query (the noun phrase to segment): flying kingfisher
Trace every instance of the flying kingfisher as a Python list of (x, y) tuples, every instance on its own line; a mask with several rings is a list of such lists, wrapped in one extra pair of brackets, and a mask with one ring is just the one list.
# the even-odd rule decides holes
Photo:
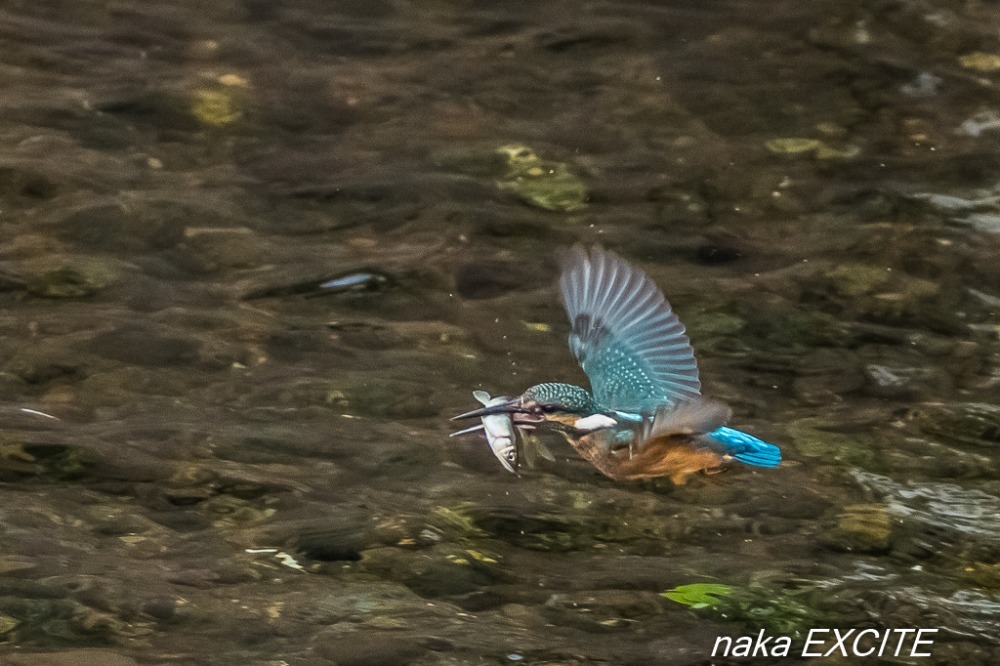
[[(693, 473), (716, 471), (730, 459), (752, 466), (774, 468), (781, 462), (780, 449), (751, 435), (725, 426), (732, 413), (723, 403), (703, 398), (696, 360), (684, 328), (660, 290), (646, 273), (598, 244), (589, 251), (578, 244), (561, 256), (560, 292), (571, 326), (569, 346), (590, 381), (591, 391), (567, 383), (543, 383), (531, 387), (514, 399), (482, 401), (485, 406), (453, 418), (506, 416), (509, 431), (546, 427), (561, 432), (578, 453), (605, 475), (618, 481), (666, 477), (680, 485)], [(509, 450), (503, 465), (512, 471), (512, 457)], [(483, 428), (477, 426), (454, 434), (461, 434)]]

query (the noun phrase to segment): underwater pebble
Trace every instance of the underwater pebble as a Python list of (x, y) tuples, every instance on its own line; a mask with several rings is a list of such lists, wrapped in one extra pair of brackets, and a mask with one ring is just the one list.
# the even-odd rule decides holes
[[(28, 292), (36, 296), (61, 299), (80, 298), (94, 295), (104, 290), (116, 282), (119, 276), (119, 270), (115, 263), (94, 259), (69, 259), (54, 268), (42, 268), (37, 272), (32, 272), (32, 265), (23, 265), (21, 270), (26, 272), (25, 283)], [(59, 260), (46, 260), (47, 265), (58, 264)]]
[(799, 138), (777, 138), (765, 142), (765, 148), (772, 153), (781, 154), (813, 154), (817, 159), (848, 158), (857, 156), (860, 152), (860, 148), (853, 145), (847, 145), (842, 148), (837, 148), (817, 139)]
[(973, 52), (959, 57), (960, 64), (965, 68), (981, 72), (988, 73), (1000, 71), (1000, 54), (981, 52)]
[(926, 531), (932, 540), (931, 549), (954, 548), (958, 542), (965, 548), (975, 542), (995, 544), (996, 535), (1000, 529), (1000, 498), (977, 489), (968, 489), (954, 483), (916, 482), (900, 484), (887, 477), (871, 473), (858, 471), (853, 475), (863, 487), (880, 492), (885, 496), (883, 500), (894, 517), (901, 519), (909, 526), (917, 526)]
[(429, 650), (411, 639), (397, 637), (394, 633), (385, 631), (373, 631), (369, 629), (346, 635), (340, 631), (322, 631), (316, 634), (313, 644), (313, 651), (319, 656), (330, 659), (338, 666), (397, 666), (411, 663)]
[(16, 628), (21, 622), (15, 618), (0, 612), (0, 636), (9, 632)]
[(497, 153), (507, 158), (507, 172), (497, 184), (500, 189), (514, 192), (526, 203), (542, 209), (557, 212), (575, 212), (585, 208), (588, 195), (587, 190), (581, 179), (574, 175), (566, 164), (540, 158), (528, 147), (521, 145), (506, 145), (497, 149)]
[(26, 571), (37, 568), (37, 562), (27, 558), (19, 557), (15, 555), (4, 555), (0, 557), (0, 575), (21, 571)]
[(821, 142), (815, 139), (801, 138), (779, 138), (766, 141), (764, 145), (770, 151), (775, 153), (792, 154), (814, 151), (820, 146)]
[(902, 85), (900, 89), (905, 95), (915, 98), (922, 98), (931, 97), (938, 94), (942, 79), (926, 71), (922, 71), (910, 82)]
[(312, 521), (297, 528), (287, 540), (294, 551), (309, 559), (327, 562), (360, 560), (362, 551), (378, 545), (379, 541), (376, 534), (372, 533), (371, 518), (367, 513), (342, 510), (321, 523)]
[(956, 403), (954, 404), (928, 404), (919, 406), (915, 413), (915, 421), (920, 429), (927, 434), (939, 436), (953, 442), (988, 447), (1000, 447), (1000, 406), (983, 403)]
[(4, 655), (3, 666), (137, 666), (138, 662), (134, 659), (106, 649), (66, 649), (56, 652), (39, 652), (18, 654), (9, 652)]
[(950, 386), (952, 380), (943, 369), (936, 367), (901, 367), (882, 364), (869, 364), (864, 367), (864, 372), (869, 382), (872, 393), (887, 397), (900, 397), (925, 395), (933, 389)]
[(266, 262), (272, 253), (263, 243), (260, 236), (247, 227), (208, 228), (204, 227), (186, 227), (184, 231), (185, 245), (190, 252), (192, 260), (198, 262), (202, 270), (218, 270), (222, 268), (254, 268)]
[(164, 336), (145, 326), (127, 325), (119, 329), (96, 334), (85, 346), (87, 350), (104, 357), (132, 365), (153, 366), (158, 367), (192, 363), (198, 359), (199, 344), (194, 339)]
[(244, 114), (234, 94), (227, 89), (205, 89), (197, 89), (192, 95), (191, 108), (191, 113), (198, 122), (206, 126), (220, 128), (234, 123), (242, 118)]
[(1000, 113), (994, 110), (989, 110), (978, 113), (962, 122), (960, 127), (960, 131), (972, 137), (979, 137), (983, 131), (1000, 129)]
[(461, 297), (467, 299), (484, 299), (497, 297), (533, 284), (534, 276), (533, 271), (524, 271), (515, 263), (496, 260), (483, 260), (463, 264), (459, 266), (455, 274), (456, 290)]
[(624, 618), (642, 618), (663, 613), (663, 605), (658, 593), (628, 590), (601, 590), (594, 591), (553, 594), (545, 603), (545, 608), (577, 614), (588, 614), (596, 620), (604, 619), (610, 616)]
[(893, 526), (888, 507), (880, 504), (858, 504), (845, 507), (836, 517), (832, 528), (820, 538), (826, 545), (837, 550), (866, 553), (879, 553), (889, 551)]
[(499, 580), (500, 574), (495, 564), (485, 563), (471, 556), (468, 550), (451, 544), (443, 544), (427, 549), (416, 551), (411, 549), (391, 548), (377, 548), (363, 551), (360, 565), (363, 570), (377, 573), (381, 576), (403, 584), (421, 596), (427, 598), (452, 597), (472, 593)]
[(76, 209), (58, 221), (55, 228), (56, 236), (64, 241), (82, 245), (93, 250), (125, 253), (157, 251), (172, 248), (183, 240), (183, 232), (186, 221), (191, 215), (205, 215), (205, 211), (193, 205), (187, 206), (171, 202), (142, 201), (126, 205), (119, 203), (101, 203)]

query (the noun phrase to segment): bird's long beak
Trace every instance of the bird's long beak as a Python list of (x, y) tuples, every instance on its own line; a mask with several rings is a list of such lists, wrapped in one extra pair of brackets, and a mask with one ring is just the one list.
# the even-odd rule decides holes
[(482, 417), (497, 414), (505, 413), (512, 414), (522, 412), (521, 403), (519, 398), (515, 398), (508, 401), (494, 405), (490, 405), (455, 416), (451, 420), (459, 420), (469, 418)]

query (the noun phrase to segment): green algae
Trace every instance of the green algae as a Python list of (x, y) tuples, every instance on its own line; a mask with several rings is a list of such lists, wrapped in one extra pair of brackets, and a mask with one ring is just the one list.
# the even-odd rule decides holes
[(787, 590), (775, 589), (773, 584), (766, 582), (753, 582), (744, 588), (720, 583), (697, 583), (678, 586), (659, 595), (696, 610), (709, 609), (719, 616), (758, 629), (763, 628), (769, 632), (785, 635), (800, 635), (819, 623), (827, 613), (804, 599), (806, 594), (813, 591), (813, 586), (808, 586), (803, 590)]
[(722, 602), (722, 598), (730, 596), (733, 592), (733, 588), (729, 585), (710, 583), (695, 583), (676, 587), (660, 594), (665, 598), (688, 606), (695, 609), (706, 608), (717, 609)]

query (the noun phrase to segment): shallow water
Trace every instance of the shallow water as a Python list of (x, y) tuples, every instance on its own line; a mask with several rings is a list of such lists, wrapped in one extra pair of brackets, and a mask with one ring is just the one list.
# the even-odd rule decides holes
[[(929, 663), (993, 664), (1000, 655), (1000, 469), (1000, 369), (1000, 93), (1000, 9), (978, 2), (504, 2), (427, 1), (41, 2), (7, 2), (0, 11), (0, 399), (0, 664), (571, 664), (708, 663), (716, 636), (789, 635), (798, 649), (810, 628), (939, 628)], [(541, 380), (583, 381), (565, 343), (568, 328), (553, 285), (558, 247), (600, 241), (650, 272), (689, 328), (707, 393), (732, 405), (736, 425), (782, 446), (787, 463), (777, 470), (733, 469), (674, 488), (667, 482), (616, 484), (602, 477), (555, 438), (556, 461), (508, 475), (479, 438), (449, 439), (449, 416), (476, 407), (471, 390), (512, 395)], [(725, 585), (731, 594), (704, 608), (691, 608), (660, 593), (701, 582)]]

